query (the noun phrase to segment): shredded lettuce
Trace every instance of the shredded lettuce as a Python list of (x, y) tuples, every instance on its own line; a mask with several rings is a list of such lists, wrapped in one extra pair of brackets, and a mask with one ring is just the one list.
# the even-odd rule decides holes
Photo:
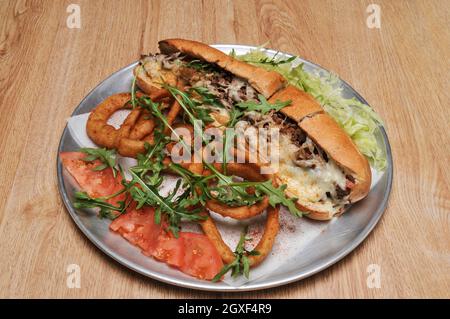
[(326, 112), (335, 119), (338, 124), (343, 128), (352, 139), (359, 149), (368, 159), (372, 167), (380, 171), (384, 170), (386, 166), (386, 155), (383, 146), (378, 143), (375, 135), (379, 127), (383, 125), (381, 118), (367, 105), (354, 98), (349, 99), (343, 97), (339, 78), (335, 75), (324, 71), (319, 73), (309, 73), (304, 70), (303, 64), (297, 64), (291, 59), (285, 59), (274, 57), (268, 57), (261, 47), (246, 54), (237, 56), (234, 51), (230, 54), (238, 59), (271, 70), (277, 71), (287, 79), (289, 83), (311, 94), (323, 107)]

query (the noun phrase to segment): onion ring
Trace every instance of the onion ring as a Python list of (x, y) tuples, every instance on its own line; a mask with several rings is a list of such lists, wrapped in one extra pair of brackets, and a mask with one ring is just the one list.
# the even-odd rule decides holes
[(113, 113), (120, 109), (126, 108), (130, 108), (130, 106), (127, 102), (131, 99), (131, 94), (127, 93), (121, 93), (119, 94), (115, 94), (108, 97), (98, 105), (96, 107), (89, 116), (86, 127), (87, 134), (96, 144), (110, 149), (115, 148), (115, 146), (119, 130), (106, 123)]
[(142, 140), (136, 140), (124, 137), (120, 139), (117, 146), (117, 150), (119, 154), (123, 156), (128, 157), (136, 158), (138, 153), (139, 154), (144, 153), (145, 151), (145, 142)]
[(262, 200), (257, 203), (250, 206), (245, 206), (231, 207), (224, 204), (216, 200), (210, 200), (206, 201), (206, 207), (210, 210), (215, 212), (225, 217), (228, 217), (239, 220), (246, 219), (256, 216), (262, 213), (269, 205), (269, 199), (266, 195)]
[[(251, 267), (253, 267), (261, 263), (265, 259), (272, 249), (277, 234), (279, 230), (279, 207), (274, 207), (270, 206), (267, 210), (267, 214), (264, 232), (260, 240), (254, 249), (254, 250), (259, 252), (259, 255), (252, 256), (252, 255), (247, 256)], [(211, 241), (219, 253), (223, 261), (227, 264), (232, 263), (235, 259), (235, 255), (224, 241), (215, 223), (209, 215), (208, 218), (200, 222), (202, 229), (205, 234)]]
[[(124, 137), (129, 137), (136, 122), (140, 116), (143, 108), (135, 108), (127, 117), (127, 118), (120, 128), (118, 129), (107, 123), (108, 119), (117, 111), (121, 109), (127, 109), (131, 108), (131, 104), (129, 102), (131, 99), (131, 93), (119, 93), (108, 97), (95, 107), (89, 116), (86, 127), (87, 134), (92, 141), (98, 145), (110, 149), (117, 148), (117, 146)], [(154, 92), (150, 97), (152, 100), (157, 101), (168, 96), (168, 92), (164, 89), (161, 89)], [(147, 123), (140, 134), (143, 135), (147, 134), (153, 130), (148, 123)], [(140, 92), (136, 92), (136, 96), (140, 97), (144, 94)]]
[(130, 140), (131, 139), (138, 140), (144, 139), (147, 135), (151, 134), (155, 126), (155, 122), (151, 115), (149, 111), (145, 110), (143, 110), (140, 115), (136, 123), (132, 129), (129, 135)]
[(135, 108), (130, 112), (125, 120), (117, 131), (117, 134), (115, 144), (116, 148), (119, 142), (122, 138), (128, 138), (140, 116), (143, 110), (142, 108)]
[[(266, 195), (262, 200), (250, 206), (245, 206), (231, 207), (214, 199), (206, 201), (206, 207), (211, 210), (225, 217), (228, 217), (239, 220), (251, 218), (260, 214), (269, 206), (269, 199)], [(268, 179), (267, 177), (259, 173), (257, 165), (237, 163), (227, 163), (227, 171), (233, 175), (241, 177), (247, 180), (260, 182)], [(218, 163), (213, 164), (217, 170), (222, 171), (222, 165)], [(204, 172), (204, 174), (208, 174), (208, 172)]]
[[(145, 152), (145, 143), (152, 144), (154, 139), (153, 135), (154, 123), (153, 121), (153, 126), (149, 124), (145, 124), (144, 120), (139, 123), (140, 127), (135, 127), (137, 131), (132, 131), (130, 127), (128, 130), (128, 122), (132, 123), (137, 125), (138, 117), (132, 112), (136, 110), (140, 110), (144, 113), (141, 108), (136, 108), (130, 113), (124, 123), (125, 127), (123, 134), (119, 135), (117, 140), (116, 147), (119, 154), (126, 157), (137, 157), (137, 154), (141, 154)], [(167, 121), (170, 126), (176, 118), (181, 110), (179, 103), (175, 100), (172, 104), (168, 112), (167, 117)], [(133, 139), (131, 135), (134, 132), (133, 136), (139, 135), (137, 136), (145, 135), (144, 139)], [(167, 126), (163, 132), (166, 133)], [(149, 128), (151, 130), (149, 133)]]

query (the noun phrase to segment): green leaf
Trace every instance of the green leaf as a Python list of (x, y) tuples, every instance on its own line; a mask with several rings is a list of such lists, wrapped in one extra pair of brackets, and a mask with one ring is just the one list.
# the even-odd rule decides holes
[(218, 273), (213, 277), (212, 282), (218, 282), (225, 274), (229, 272), (229, 270), (235, 266), (235, 264), (233, 263), (231, 263), (224, 266), (219, 273)]
[(205, 87), (197, 86), (190, 89), (189, 92), (192, 96), (192, 93), (196, 94), (200, 96), (201, 100), (201, 101), (198, 102), (203, 105), (208, 105), (215, 106), (220, 108), (224, 108), (223, 104), (220, 102), (218, 98)]
[(246, 235), (249, 228), (246, 226), (241, 233), (240, 239), (238, 243), (234, 252), (236, 258), (232, 262), (224, 266), (218, 274), (216, 274), (212, 281), (215, 282), (219, 280), (227, 273), (231, 270), (231, 276), (236, 277), (243, 274), (246, 278), (249, 278), (250, 264), (249, 260), (247, 256), (259, 254), (259, 252), (255, 251), (248, 252), (245, 248), (245, 242), (247, 239)]
[(99, 217), (104, 218), (115, 219), (124, 212), (128, 206), (124, 201), (120, 201), (118, 206), (115, 206), (107, 202), (108, 199), (116, 196), (125, 191), (126, 190), (121, 190), (121, 191), (106, 197), (93, 198), (86, 193), (81, 191), (75, 192), (74, 197), (73, 206), (77, 209), (84, 209), (99, 208)]
[(266, 65), (273, 67), (279, 66), (283, 64), (288, 64), (295, 60), (297, 56), (293, 56), (286, 59), (277, 59), (277, 55), (280, 53), (278, 52), (277, 51), (273, 57), (271, 57), (264, 55), (263, 56), (258, 58), (259, 59), (251, 59), (245, 60), (247, 59), (241, 59), (246, 62), (261, 64)]
[(247, 257), (248, 256), (243, 255), (242, 258), (243, 269), (243, 273), (246, 278), (249, 278), (249, 274), (250, 266), (249, 261)]
[(115, 178), (117, 174), (116, 163), (116, 154), (115, 150), (109, 150), (105, 148), (80, 148), (79, 152), (80, 151), (88, 155), (82, 159), (85, 161), (90, 162), (97, 160), (100, 160), (103, 164), (95, 167), (91, 170), (96, 171), (103, 170), (107, 168), (111, 168)]
[(229, 114), (230, 118), (227, 124), (227, 127), (234, 127), (236, 124), (244, 114), (244, 112), (240, 110), (236, 107), (232, 108)]
[(291, 100), (287, 101), (280, 101), (278, 100), (274, 103), (269, 103), (265, 97), (263, 95), (259, 94), (258, 96), (259, 102), (251, 101), (242, 102), (235, 104), (235, 106), (248, 112), (252, 111), (256, 111), (261, 113), (264, 115), (273, 110), (274, 111), (276, 112), (287, 106), (291, 104)]
[(216, 66), (212, 64), (201, 60), (195, 59), (186, 63), (186, 67), (188, 67), (194, 69), (198, 71), (209, 72), (213, 72), (217, 71), (217, 67)]
[(171, 94), (178, 102), (183, 109), (190, 122), (194, 126), (194, 130), (198, 136), (203, 136), (203, 132), (201, 126), (200, 129), (197, 127), (199, 121), (203, 123), (210, 123), (214, 121), (209, 114), (211, 110), (201, 107), (201, 104), (195, 102), (187, 92), (184, 92), (173, 86), (167, 85), (169, 84), (164, 84), (163, 87), (168, 90)]
[(185, 191), (183, 194), (176, 198), (175, 199), (175, 194), (180, 184), (178, 183), (174, 191), (165, 197), (160, 194), (158, 190), (154, 185), (148, 184), (131, 168), (130, 173), (133, 179), (129, 182), (132, 186), (129, 191), (132, 198), (138, 203), (138, 207), (142, 207), (144, 204), (155, 208), (155, 221), (160, 222), (162, 217), (161, 214), (165, 214), (168, 218), (169, 224), (168, 230), (176, 237), (178, 236), (179, 224), (182, 220), (197, 222), (206, 219), (206, 215), (201, 214), (202, 210), (198, 209), (190, 209), (184, 200), (192, 192), (189, 190)]
[(297, 217), (301, 217), (302, 215), (307, 213), (302, 212), (297, 208), (295, 204), (298, 198), (288, 198), (285, 193), (285, 188), (286, 190), (287, 185), (282, 185), (277, 188), (273, 186), (272, 181), (269, 180), (262, 183), (254, 185), (257, 189), (269, 196), (269, 202), (272, 207), (274, 207), (279, 204), (284, 205), (288, 209), (290, 213)]
[(164, 151), (166, 146), (170, 140), (170, 138), (162, 133), (162, 127), (156, 127), (153, 132), (154, 136), (154, 144), (145, 143), (146, 154), (138, 154), (137, 159), (137, 164), (129, 170), (139, 175), (146, 183), (156, 187), (160, 185), (163, 181), (162, 170), (163, 172), (164, 166), (163, 161), (165, 156)]
[(155, 224), (159, 225), (160, 223), (161, 225), (161, 209), (159, 206), (155, 211), (154, 220)]
[(85, 157), (81, 160), (88, 162), (91, 162), (97, 159), (97, 156), (93, 155), (89, 155)]
[[(248, 186), (249, 186), (247, 182), (234, 182), (233, 176), (227, 176), (220, 172), (212, 165), (208, 163), (203, 163), (213, 174), (213, 176), (217, 178), (217, 186), (213, 187), (209, 186), (208, 191), (210, 197), (215, 199), (230, 206), (235, 206), (252, 205), (264, 199), (260, 192), (256, 192), (253, 194), (249, 194), (247, 191)], [(214, 194), (211, 193), (213, 190)]]

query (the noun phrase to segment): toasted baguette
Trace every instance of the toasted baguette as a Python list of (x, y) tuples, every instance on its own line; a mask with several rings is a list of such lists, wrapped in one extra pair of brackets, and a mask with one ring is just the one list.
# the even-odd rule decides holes
[(279, 91), (272, 96), (269, 100), (272, 104), (278, 100), (282, 101), (286, 101), (290, 100), (291, 104), (283, 108), (280, 112), (297, 122), (299, 122), (307, 116), (311, 116), (318, 113), (324, 113), (323, 109), (317, 101), (315, 101), (313, 97), (307, 93), (302, 91), (291, 85), (288, 85), (287, 87)]
[[(286, 80), (279, 73), (272, 71), (267, 71), (263, 69), (235, 59), (214, 48), (199, 42), (180, 39), (169, 39), (158, 42), (162, 53), (169, 54), (177, 52), (181, 52), (192, 57), (213, 63), (239, 77), (246, 79), (258, 92), (262, 94), (272, 102), (291, 100), (291, 104), (280, 111), (298, 123), (301, 129), (318, 145), (343, 169), (346, 174), (351, 174), (355, 179), (356, 183), (349, 196), (351, 203), (362, 199), (368, 194), (371, 183), (371, 173), (368, 161), (359, 151), (351, 139), (330, 116), (326, 114), (318, 102), (310, 95), (291, 85), (286, 85)], [(329, 220), (343, 211), (336, 209), (317, 208), (311, 209), (306, 203), (296, 202), (298, 208), (309, 213), (307, 217), (318, 220)], [(142, 84), (138, 81), (138, 85), (142, 88), (152, 84), (146, 78), (142, 77), (147, 83)], [(279, 179), (275, 173), (275, 179)]]
[(348, 173), (353, 175), (356, 179), (356, 184), (350, 195), (350, 201), (355, 202), (365, 197), (369, 190), (371, 182), (371, 175), (370, 166), (366, 158), (360, 152), (352, 140), (332, 118), (326, 114), (318, 102), (316, 102), (312, 96), (292, 86), (287, 86), (286, 88), (279, 91), (268, 100), (274, 102), (277, 100), (284, 101), (291, 100), (291, 104), (281, 110), (281, 112), (298, 123), (301, 129), (306, 132), (311, 139), (323, 149), (324, 149), (333, 160)]
[[(287, 86), (286, 88), (279, 91), (268, 100), (272, 102), (279, 100), (284, 101), (291, 100), (291, 104), (281, 110), (281, 112), (298, 123), (301, 129), (318, 145), (343, 169), (346, 174), (351, 174), (355, 179), (355, 186), (353, 187), (349, 196), (350, 202), (355, 202), (362, 199), (368, 194), (371, 183), (371, 175), (370, 166), (366, 158), (361, 154), (356, 146), (351, 139), (333, 119), (325, 113), (321, 106), (316, 102), (312, 96), (292, 86)], [(307, 216), (313, 219), (322, 220), (329, 220), (341, 211), (330, 209), (312, 209), (307, 207), (299, 201), (297, 203), (298, 208), (309, 213)]]
[(283, 76), (276, 72), (272, 71), (268, 71), (263, 69), (238, 60), (206, 44), (195, 41), (180, 39), (168, 39), (159, 42), (160, 51), (163, 53), (169, 54), (177, 52), (181, 52), (190, 56), (215, 64), (239, 77), (240, 77), (248, 81), (256, 90), (267, 98), (271, 96), (285, 85), (286, 81)]

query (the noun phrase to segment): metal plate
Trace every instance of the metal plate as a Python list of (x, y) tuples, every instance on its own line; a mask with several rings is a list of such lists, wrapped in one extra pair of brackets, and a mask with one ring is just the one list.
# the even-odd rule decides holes
[[(71, 201), (75, 188), (73, 180), (63, 169), (58, 155), (57, 166), (57, 171), (60, 194), (69, 213), (80, 230), (103, 252), (125, 266), (143, 275), (174, 285), (196, 289), (214, 291), (247, 291), (275, 287), (302, 279), (312, 275), (332, 265), (347, 255), (365, 239), (375, 226), (385, 210), (391, 189), (393, 173), (392, 155), (388, 139), (385, 130), (381, 128), (377, 133), (379, 142), (386, 148), (387, 160), (387, 168), (372, 187), (368, 197), (353, 206), (342, 216), (329, 224), (323, 233), (315, 240), (306, 246), (294, 263), (287, 264), (275, 270), (271, 275), (250, 282), (239, 287), (233, 287), (223, 283), (213, 283), (195, 279), (144, 255), (120, 236), (109, 231), (109, 221), (100, 219), (92, 213), (77, 210), (72, 206)], [(111, 94), (129, 91), (132, 78), (132, 70), (137, 62), (127, 66), (113, 74), (101, 83), (86, 96), (72, 114), (77, 115), (91, 111), (96, 105)], [(60, 141), (58, 152), (74, 151), (79, 148), (66, 126)], [(237, 54), (242, 54), (255, 47), (236, 45), (215, 45), (215, 47), (227, 53), (233, 48)], [(342, 80), (343, 94), (347, 97), (354, 97), (362, 102), (368, 104), (355, 90)], [(306, 60), (300, 59), (304, 64), (307, 71), (325, 70), (319, 66)], [(287, 57), (292, 55), (279, 53), (278, 56)], [(277, 52), (268, 50), (269, 55)]]

